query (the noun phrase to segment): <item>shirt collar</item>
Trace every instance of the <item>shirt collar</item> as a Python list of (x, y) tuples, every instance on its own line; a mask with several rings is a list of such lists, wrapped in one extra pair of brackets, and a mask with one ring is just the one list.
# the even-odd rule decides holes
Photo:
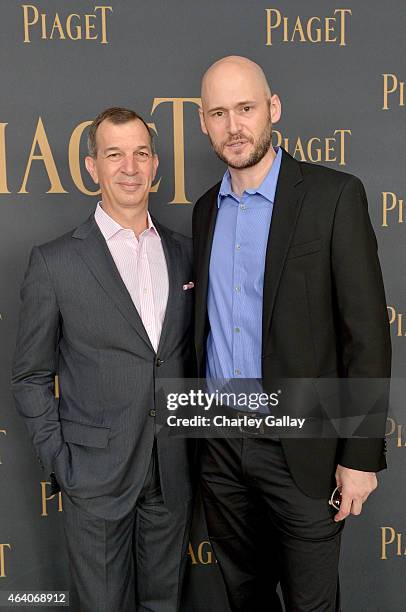
[[(257, 189), (247, 189), (245, 193), (252, 194), (257, 193), (261, 195), (271, 203), (274, 203), (276, 189), (280, 168), (282, 156), (282, 151), (280, 147), (275, 147), (276, 156), (270, 169), (261, 184)], [(224, 175), (221, 183), (217, 201), (218, 208), (219, 207), (223, 198), (229, 196), (239, 200), (239, 198), (233, 193), (231, 183), (231, 176), (228, 168)]]
[[(95, 220), (106, 241), (110, 240), (114, 236), (123, 231), (126, 232), (129, 228), (124, 228), (109, 215), (104, 210), (102, 207), (102, 201), (98, 202), (94, 215)], [(159, 235), (150, 215), (149, 211), (147, 211), (147, 216), (148, 228), (142, 233), (150, 232), (158, 237)]]

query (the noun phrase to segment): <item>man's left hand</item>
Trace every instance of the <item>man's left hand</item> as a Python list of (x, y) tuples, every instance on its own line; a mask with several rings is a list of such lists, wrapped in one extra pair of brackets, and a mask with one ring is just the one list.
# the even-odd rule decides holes
[(372, 491), (377, 488), (377, 478), (375, 473), (356, 470), (338, 465), (335, 476), (337, 485), (341, 487), (341, 494), (342, 498), (339, 510), (334, 519), (337, 522), (346, 518), (350, 513), (354, 515), (359, 515), (362, 510), (362, 505), (366, 500)]

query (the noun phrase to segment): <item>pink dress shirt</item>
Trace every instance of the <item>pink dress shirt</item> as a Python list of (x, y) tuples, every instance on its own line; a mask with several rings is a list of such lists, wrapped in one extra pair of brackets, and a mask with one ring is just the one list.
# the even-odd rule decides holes
[(166, 309), (169, 289), (169, 282), (166, 261), (160, 237), (148, 212), (148, 228), (137, 238), (131, 229), (125, 229), (104, 211), (99, 201), (95, 213), (95, 220), (103, 235), (117, 268), (124, 283), (138, 312), (155, 352), (157, 351)]

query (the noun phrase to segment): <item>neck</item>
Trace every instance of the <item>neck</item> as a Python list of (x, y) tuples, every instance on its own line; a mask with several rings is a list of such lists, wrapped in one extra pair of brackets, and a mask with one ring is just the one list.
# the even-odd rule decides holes
[(265, 156), (254, 166), (247, 168), (238, 169), (229, 167), (229, 171), (231, 176), (231, 183), (233, 192), (240, 197), (246, 189), (257, 189), (261, 184), (268, 173), (275, 159), (276, 155), (272, 145)]
[(110, 217), (124, 228), (132, 230), (137, 238), (148, 228), (148, 203), (141, 207), (124, 209), (111, 208), (106, 202), (102, 202), (102, 208)]

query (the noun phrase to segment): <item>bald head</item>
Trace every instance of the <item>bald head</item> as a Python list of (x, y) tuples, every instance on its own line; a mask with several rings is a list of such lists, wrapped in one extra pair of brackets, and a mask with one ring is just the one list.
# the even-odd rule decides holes
[(272, 95), (269, 85), (262, 69), (254, 62), (245, 57), (235, 56), (228, 56), (217, 61), (207, 70), (203, 78), (201, 95), (202, 107), (199, 111), (202, 131), (207, 134), (216, 153), (231, 168), (243, 170), (260, 164), (264, 167), (270, 166), (275, 155), (271, 144), (272, 124), (279, 120), (281, 112), (281, 104), (277, 95)]
[(252, 87), (256, 92), (261, 91), (269, 101), (272, 95), (271, 90), (264, 73), (261, 67), (250, 59), (240, 56), (227, 56), (217, 61), (208, 68), (203, 77), (202, 82), (201, 94), (203, 107), (206, 105), (207, 99), (211, 91), (216, 87), (222, 87), (228, 83), (233, 83), (235, 84), (243, 82), (248, 86)]

